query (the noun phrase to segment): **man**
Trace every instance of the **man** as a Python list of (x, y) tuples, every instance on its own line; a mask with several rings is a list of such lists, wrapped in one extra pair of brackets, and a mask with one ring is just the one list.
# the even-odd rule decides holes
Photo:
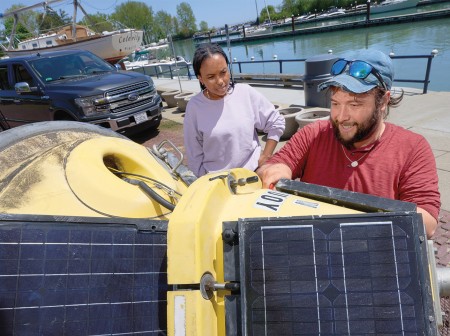
[(428, 238), (432, 236), (436, 229), (440, 205), (440, 197), (435, 159), (428, 143), (422, 136), (385, 121), (391, 106), (397, 106), (403, 98), (403, 93), (398, 97), (391, 96), (391, 89), (394, 73), (392, 62), (388, 56), (376, 50), (366, 50), (353, 58), (337, 60), (334, 64), (331, 71), (333, 78), (319, 85), (319, 90), (329, 89), (331, 98), (331, 111), (330, 120), (321, 120), (300, 129), (282, 149), (257, 170), (265, 188), (274, 185), (282, 178), (293, 179), (299, 178), (304, 182), (317, 184), (416, 203), (418, 212), (422, 214)]

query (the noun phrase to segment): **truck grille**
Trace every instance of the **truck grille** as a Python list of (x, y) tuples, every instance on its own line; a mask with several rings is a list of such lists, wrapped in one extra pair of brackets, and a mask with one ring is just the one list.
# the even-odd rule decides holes
[(149, 104), (151, 104), (153, 101), (153, 96), (149, 97), (151, 98), (147, 98), (137, 101), (136, 101), (130, 104), (117, 105), (117, 107), (112, 108), (111, 111), (113, 113), (119, 113), (132, 109), (143, 106)]
[[(111, 90), (106, 93), (106, 96), (108, 99), (110, 111), (115, 114), (123, 113), (146, 105), (150, 105), (153, 101), (155, 94), (156, 94), (154, 86), (149, 84), (148, 82), (141, 82), (131, 85), (125, 86)], [(133, 100), (128, 97), (133, 94), (137, 97), (136, 100)]]
[(154, 89), (152, 88), (151, 88), (148, 82), (140, 82), (135, 84), (117, 88), (106, 92), (106, 97), (112, 97), (120, 95), (128, 94), (144, 90), (147, 91), (149, 88)]

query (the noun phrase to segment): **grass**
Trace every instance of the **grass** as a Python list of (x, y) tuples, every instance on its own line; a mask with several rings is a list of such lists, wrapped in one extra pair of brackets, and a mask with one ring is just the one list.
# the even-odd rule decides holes
[(163, 118), (159, 127), (159, 129), (171, 130), (175, 130), (182, 129), (183, 125), (180, 123), (173, 121), (172, 120)]

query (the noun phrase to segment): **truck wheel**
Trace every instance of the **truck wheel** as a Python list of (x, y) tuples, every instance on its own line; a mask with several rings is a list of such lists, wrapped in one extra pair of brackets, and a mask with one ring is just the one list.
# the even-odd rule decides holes
[(54, 121), (76, 121), (76, 119), (70, 115), (63, 111), (61, 111), (56, 113), (55, 114)]

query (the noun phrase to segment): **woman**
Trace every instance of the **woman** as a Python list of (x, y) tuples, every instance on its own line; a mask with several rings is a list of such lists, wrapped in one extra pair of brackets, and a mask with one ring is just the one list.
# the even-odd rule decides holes
[[(284, 130), (285, 124), (284, 119), (270, 102), (256, 90), (245, 84), (235, 84), (230, 80), (229, 63), (227, 56), (220, 46), (216, 44), (204, 44), (199, 47), (194, 54), (193, 63), (194, 72), (200, 83), (202, 92), (191, 98), (187, 106), (184, 124), (184, 138), (189, 169), (198, 177), (211, 172), (241, 167), (254, 170), (265, 162), (272, 154)], [(258, 138), (257, 131), (267, 133), (267, 141), (263, 152)]]

